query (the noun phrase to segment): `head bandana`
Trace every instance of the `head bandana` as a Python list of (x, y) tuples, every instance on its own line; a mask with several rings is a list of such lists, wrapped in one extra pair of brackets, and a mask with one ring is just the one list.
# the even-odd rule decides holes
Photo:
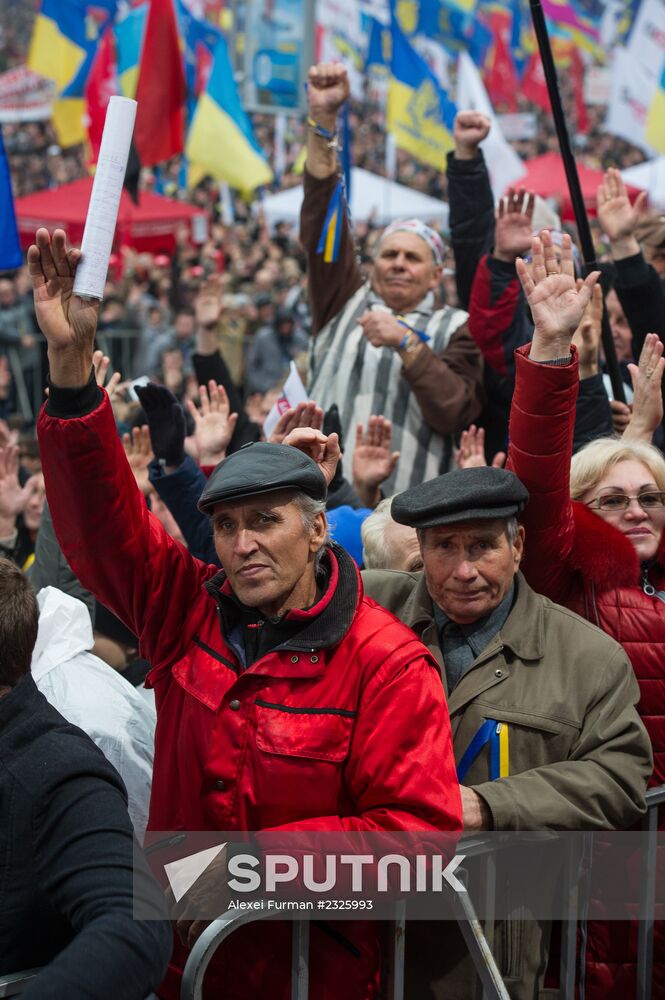
[(410, 219), (408, 220), (399, 220), (391, 224), (385, 229), (380, 242), (393, 233), (404, 231), (413, 233), (421, 238), (430, 248), (436, 265), (442, 265), (445, 253), (445, 245), (438, 233), (421, 221), (417, 219)]

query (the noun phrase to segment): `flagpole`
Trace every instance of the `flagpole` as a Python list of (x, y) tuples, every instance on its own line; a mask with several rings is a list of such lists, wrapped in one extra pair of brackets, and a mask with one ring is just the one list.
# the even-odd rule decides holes
[[(544, 13), (540, 0), (529, 0), (533, 24), (539, 48), (555, 125), (582, 252), (586, 274), (597, 268), (596, 255), (574, 155), (571, 146), (559, 90), (557, 76)], [(624, 385), (621, 376), (606, 309), (603, 309), (601, 338), (608, 372), (610, 377), (614, 399), (625, 403)]]

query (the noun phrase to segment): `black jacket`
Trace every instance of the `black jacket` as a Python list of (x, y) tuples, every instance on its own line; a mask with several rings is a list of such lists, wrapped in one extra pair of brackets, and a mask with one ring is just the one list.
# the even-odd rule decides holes
[[(170, 924), (160, 919), (140, 921), (132, 919), (135, 894), (154, 916), (165, 915), (162, 893), (152, 879), (139, 850), (135, 856), (133, 832), (126, 805), (126, 793), (120, 777), (87, 735), (64, 719), (39, 692), (31, 676), (27, 676), (0, 701), (0, 971), (4, 974), (49, 965), (21, 995), (27, 1000), (143, 1000), (164, 976), (172, 944)], [(136, 862), (136, 882), (133, 886), (133, 867)]]

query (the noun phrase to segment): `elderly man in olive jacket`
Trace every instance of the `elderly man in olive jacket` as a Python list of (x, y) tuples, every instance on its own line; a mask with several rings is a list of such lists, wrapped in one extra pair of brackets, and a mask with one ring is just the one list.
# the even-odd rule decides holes
[[(392, 501), (394, 520), (417, 528), (425, 570), (419, 574), (369, 570), (363, 574), (366, 592), (413, 629), (439, 662), (447, 695), (462, 795), (465, 830), (597, 830), (629, 827), (644, 811), (644, 794), (652, 766), (651, 745), (636, 710), (638, 689), (628, 657), (618, 643), (568, 610), (533, 592), (519, 572), (525, 533), (516, 518), (528, 500), (528, 492), (514, 474), (499, 468), (457, 470), (406, 491)], [(459, 965), (453, 978), (446, 973), (457, 950), (448, 935), (446, 950), (435, 946), (434, 925), (418, 925), (418, 935), (407, 935), (407, 997), (473, 997), (473, 986), (461, 982)], [(547, 936), (541, 924), (524, 925), (517, 951), (507, 925), (499, 925), (496, 954), (512, 998), (532, 998), (544, 972)], [(491, 773), (497, 759), (500, 773)], [(491, 752), (495, 740), (500, 752)]]

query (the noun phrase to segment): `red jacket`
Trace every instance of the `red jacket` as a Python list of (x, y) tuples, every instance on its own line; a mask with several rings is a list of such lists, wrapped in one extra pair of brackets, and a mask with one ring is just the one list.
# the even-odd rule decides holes
[[(304, 624), (294, 637), (244, 670), (220, 626), (226, 584), (217, 567), (203, 565), (171, 538), (147, 510), (122, 450), (106, 395), (100, 406), (81, 418), (59, 419), (41, 411), (39, 435), (50, 507), (61, 546), (77, 577), (139, 637), (141, 654), (151, 662), (158, 714), (150, 821), (150, 830), (461, 830), (461, 808), (447, 710), (436, 663), (412, 632), (365, 596), (353, 561), (339, 548), (329, 550), (329, 586), (319, 604), (308, 612), (290, 612)], [(289, 926), (272, 923), (256, 933), (251, 927), (234, 935), (233, 946), (219, 950), (217, 989), (227, 998), (289, 997)], [(341, 924), (343, 937), (312, 927), (312, 990), (317, 999), (337, 995), (335, 982), (344, 981), (346, 998), (375, 997), (379, 956), (375, 924)], [(176, 998), (184, 954), (178, 949), (161, 995)]]
[[(623, 534), (581, 503), (571, 501), (569, 487), (573, 429), (578, 382), (577, 358), (568, 366), (548, 366), (528, 360), (529, 345), (516, 352), (516, 382), (511, 414), (508, 464), (528, 489), (531, 497), (522, 518), (526, 531), (523, 571), (531, 587), (593, 622), (623, 645), (632, 662), (641, 693), (638, 709), (652, 741), (654, 756), (653, 786), (665, 783), (665, 604), (657, 597), (645, 594), (641, 586), (641, 569), (635, 548)], [(588, 927), (586, 1000), (621, 1000), (635, 994), (636, 925), (619, 922), (594, 922)], [(653, 996), (665, 995), (665, 940), (660, 923), (656, 925)], [(662, 590), (665, 579), (665, 539), (661, 539), (659, 552), (648, 572), (649, 583)]]

